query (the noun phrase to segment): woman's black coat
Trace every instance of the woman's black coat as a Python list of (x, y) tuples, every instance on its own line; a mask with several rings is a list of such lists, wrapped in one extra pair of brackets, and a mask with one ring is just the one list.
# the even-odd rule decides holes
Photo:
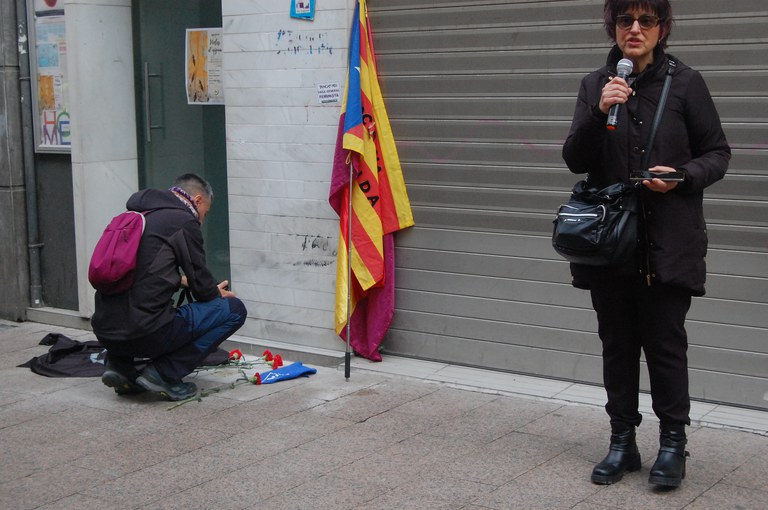
[(649, 167), (660, 165), (674, 168), (686, 174), (685, 181), (675, 189), (665, 194), (653, 192), (641, 185), (641, 197), (645, 211), (643, 222), (647, 231), (647, 240), (642, 241), (635, 266), (619, 268), (597, 268), (571, 264), (574, 286), (588, 289), (594, 279), (635, 271), (648, 274), (652, 281), (687, 288), (694, 295), (703, 295), (706, 274), (705, 259), (708, 241), (703, 211), (703, 190), (724, 177), (730, 158), (730, 149), (722, 129), (719, 117), (708, 89), (700, 74), (657, 47), (653, 63), (634, 79), (628, 79), (633, 92), (628, 101), (620, 107), (618, 128), (613, 132), (606, 129), (607, 116), (597, 108), (603, 87), (615, 73), (616, 64), (623, 54), (615, 46), (609, 55), (607, 65), (588, 75), (582, 80), (571, 129), (563, 148), (563, 157), (571, 172), (578, 174), (589, 173), (589, 182), (600, 188), (616, 182), (629, 182), (629, 172), (641, 170), (641, 162), (662, 88), (669, 58), (677, 63), (667, 102), (650, 157)]

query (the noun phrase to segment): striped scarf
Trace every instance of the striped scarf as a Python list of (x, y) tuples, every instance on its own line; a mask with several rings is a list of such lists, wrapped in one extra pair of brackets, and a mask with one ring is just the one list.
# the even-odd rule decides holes
[(176, 186), (174, 186), (169, 189), (192, 213), (196, 219), (199, 219), (199, 213), (197, 207), (192, 198), (187, 192)]

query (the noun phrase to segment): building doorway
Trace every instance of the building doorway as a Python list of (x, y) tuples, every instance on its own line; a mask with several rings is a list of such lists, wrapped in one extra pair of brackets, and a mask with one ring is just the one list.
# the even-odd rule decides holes
[(198, 174), (210, 182), (214, 190), (214, 204), (203, 225), (203, 230), (208, 266), (219, 281), (230, 278), (230, 262), (225, 127), (225, 112), (223, 104), (188, 104), (185, 83), (185, 36), (187, 28), (213, 28), (222, 26), (221, 5), (219, 1), (197, 0), (133, 0), (133, 23), (135, 63), (139, 178), (140, 187), (168, 188), (176, 176), (189, 172)]

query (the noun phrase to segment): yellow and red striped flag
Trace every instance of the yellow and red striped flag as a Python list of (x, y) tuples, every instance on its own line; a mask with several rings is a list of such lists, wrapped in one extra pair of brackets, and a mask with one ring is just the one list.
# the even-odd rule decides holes
[(351, 346), (356, 353), (375, 361), (381, 360), (378, 348), (394, 315), (394, 249), (393, 232), (414, 225), (413, 218), (397, 151), (378, 81), (369, 20), (365, 0), (359, 0), (353, 18), (350, 42), (349, 68), (344, 99), (342, 105), (330, 191), (329, 202), (340, 218), (340, 230), (337, 265), (335, 315), (335, 331), (346, 341), (348, 272), (348, 257), (350, 186), (350, 163), (353, 169), (351, 235), (352, 292), (351, 297)]

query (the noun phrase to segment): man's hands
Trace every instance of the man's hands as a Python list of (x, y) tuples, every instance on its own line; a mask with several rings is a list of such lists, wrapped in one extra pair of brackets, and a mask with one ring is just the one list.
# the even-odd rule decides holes
[(229, 284), (229, 280), (225, 280), (221, 282), (217, 285), (217, 286), (222, 297), (226, 298), (227, 297), (235, 297), (236, 295), (235, 293), (228, 290), (227, 288)]
[[(236, 297), (235, 293), (228, 290), (229, 282), (228, 280), (223, 280), (225, 281), (220, 282), (217, 286), (219, 290), (221, 297)], [(189, 288), (189, 283), (186, 275), (181, 275), (181, 288)]]

